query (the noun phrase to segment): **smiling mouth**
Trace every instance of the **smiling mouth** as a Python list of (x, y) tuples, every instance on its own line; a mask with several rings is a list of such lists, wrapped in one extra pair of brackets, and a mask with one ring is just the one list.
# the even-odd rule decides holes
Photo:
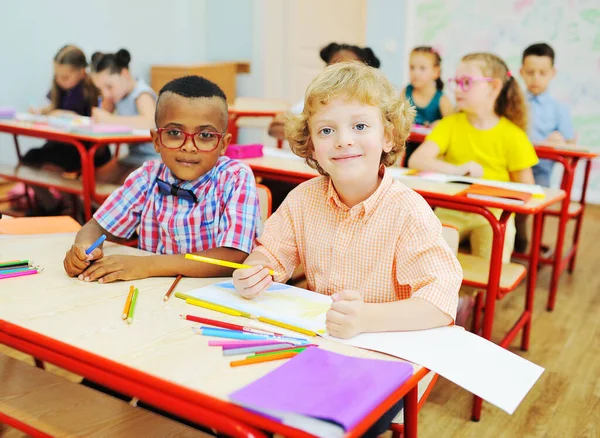
[(176, 159), (176, 162), (181, 165), (186, 166), (194, 166), (199, 164), (200, 162), (200, 160), (187, 159)]
[(360, 154), (353, 154), (351, 155), (347, 155), (335, 157), (332, 157), (331, 160), (337, 162), (344, 162), (359, 158), (363, 156)]

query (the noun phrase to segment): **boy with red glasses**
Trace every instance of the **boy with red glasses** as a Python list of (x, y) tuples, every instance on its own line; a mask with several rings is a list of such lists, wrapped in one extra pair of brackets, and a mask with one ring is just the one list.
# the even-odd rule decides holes
[[(130, 280), (158, 276), (173, 276), (214, 277), (231, 275), (231, 269), (218, 266), (198, 263), (184, 258), (185, 253), (194, 253), (235, 262), (242, 262), (252, 250), (259, 214), (256, 187), (252, 172), (247, 166), (223, 156), (232, 136), (227, 133), (228, 111), (225, 94), (216, 84), (197, 76), (188, 76), (171, 81), (160, 91), (155, 116), (157, 129), (151, 131), (154, 148), (161, 155), (161, 160), (148, 161), (128, 177), (123, 186), (111, 194), (90, 220), (77, 234), (75, 242), (66, 254), (64, 265), (67, 274), (85, 281), (97, 281), (105, 283), (117, 280)], [(139, 227), (138, 248), (157, 254), (149, 257), (118, 255), (104, 256), (101, 246), (86, 256), (85, 251), (103, 233), (112, 241), (130, 238)]]

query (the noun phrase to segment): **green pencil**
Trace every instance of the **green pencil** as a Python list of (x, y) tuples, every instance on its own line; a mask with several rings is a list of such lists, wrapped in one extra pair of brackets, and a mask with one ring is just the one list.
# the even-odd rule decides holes
[(127, 319), (127, 323), (130, 324), (133, 322), (134, 311), (138, 295), (138, 290), (139, 289), (135, 288), (131, 301), (131, 302)]
[(260, 356), (264, 356), (283, 353), (293, 352), (297, 352), (299, 353), (305, 350), (308, 347), (298, 347), (296, 348), (284, 349), (280, 349), (275, 351), (260, 353), (256, 353), (252, 356), (248, 356), (251, 357)]

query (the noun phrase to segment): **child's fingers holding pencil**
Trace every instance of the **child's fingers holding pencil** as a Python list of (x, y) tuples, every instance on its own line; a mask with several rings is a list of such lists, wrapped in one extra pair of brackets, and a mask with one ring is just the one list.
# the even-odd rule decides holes
[(268, 289), (269, 285), (274, 281), (267, 268), (262, 268), (252, 276), (238, 281), (237, 285), (234, 279), (234, 284), (241, 296), (247, 299), (253, 299)]

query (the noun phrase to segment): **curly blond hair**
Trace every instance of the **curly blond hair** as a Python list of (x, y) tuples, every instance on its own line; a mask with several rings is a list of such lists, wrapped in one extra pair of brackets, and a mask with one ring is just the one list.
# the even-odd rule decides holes
[(306, 92), (303, 112), (299, 115), (286, 113), (285, 135), (293, 152), (306, 160), (307, 164), (323, 175), (328, 175), (313, 157), (314, 147), (311, 137), (309, 123), (310, 119), (319, 109), (322, 105), (326, 105), (333, 99), (340, 97), (350, 100), (355, 100), (363, 104), (380, 107), (386, 136), (391, 139), (393, 145), (390, 152), (382, 152), (380, 162), (386, 166), (390, 166), (396, 161), (397, 157), (404, 149), (416, 111), (394, 85), (393, 86), (381, 71), (356, 61), (339, 63), (326, 67), (309, 85)]

